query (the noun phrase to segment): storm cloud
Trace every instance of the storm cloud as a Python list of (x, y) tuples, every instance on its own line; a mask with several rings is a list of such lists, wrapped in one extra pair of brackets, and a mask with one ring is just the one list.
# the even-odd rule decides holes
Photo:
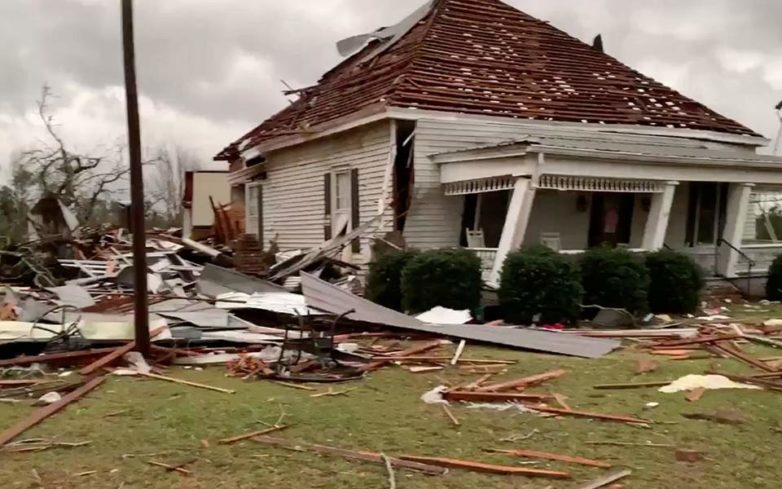
[[(136, 0), (136, 39), (144, 145), (177, 144), (192, 149), (205, 163), (224, 146), (288, 103), (282, 93), (283, 81), (294, 87), (308, 87), (340, 59), (334, 44), (340, 39), (395, 23), (425, 1), (421, 0)], [(773, 108), (782, 96), (782, 2), (776, 0), (507, 0), (512, 5), (545, 20), (587, 42), (601, 32), (607, 51), (619, 60), (767, 136), (775, 136), (779, 123)], [(36, 115), (36, 104), (42, 85), (49, 84), (57, 95), (51, 107), (63, 133), (77, 148), (87, 151), (125, 138), (122, 78), (119, 0), (1, 0), (0, 5), (0, 167), (7, 166), (11, 153), (45, 137)]]

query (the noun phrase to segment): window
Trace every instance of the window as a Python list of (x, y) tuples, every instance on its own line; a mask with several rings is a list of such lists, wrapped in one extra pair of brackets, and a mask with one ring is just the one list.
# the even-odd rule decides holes
[(691, 246), (704, 245), (714, 245), (722, 234), (725, 224), (727, 205), (727, 184), (707, 183), (695, 183), (690, 183), (690, 196), (687, 235), (687, 241)]
[(250, 217), (257, 217), (258, 213), (258, 208), (257, 204), (258, 200), (258, 187), (253, 185), (251, 186), (248, 185), (247, 204), (247, 212)]
[(346, 172), (340, 172), (335, 174), (334, 182), (334, 211), (349, 211), (351, 204), (351, 181), (349, 172), (345, 171)]

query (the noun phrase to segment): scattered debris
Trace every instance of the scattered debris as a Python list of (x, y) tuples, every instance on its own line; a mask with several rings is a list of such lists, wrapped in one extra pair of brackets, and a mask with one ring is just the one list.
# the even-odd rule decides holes
[(696, 402), (700, 400), (706, 391), (706, 387), (698, 387), (688, 392), (685, 397), (688, 402)]
[(458, 427), (462, 425), (459, 421), (451, 411), (446, 404), (441, 404), (441, 406), (443, 410), (446, 415), (450, 420), (455, 427)]
[(738, 411), (730, 408), (724, 408), (726, 409), (721, 409), (713, 413), (685, 413), (681, 415), (687, 419), (712, 421), (719, 424), (734, 425), (738, 425), (746, 423), (748, 420), (745, 415)]
[(254, 442), (286, 449), (294, 451), (304, 451), (328, 455), (334, 455), (351, 460), (355, 460), (385, 465), (389, 462), (394, 468), (401, 469), (405, 469), (420, 472), (431, 475), (444, 475), (448, 472), (447, 468), (434, 464), (424, 463), (392, 457), (387, 457), (384, 459), (380, 453), (365, 451), (357, 451), (325, 446), (292, 441), (285, 439), (263, 436), (251, 438)]
[(522, 475), (532, 477), (540, 477), (560, 479), (567, 479), (571, 478), (570, 474), (566, 472), (538, 469), (532, 469), (489, 464), (478, 462), (437, 457), (408, 456), (399, 457), (403, 460), (427, 464), (448, 468), (452, 468), (478, 472), (505, 475)]
[(518, 449), (514, 450), (496, 449), (487, 449), (486, 451), (493, 453), (498, 453), (525, 458), (531, 458), (558, 461), (601, 468), (610, 468), (613, 466), (608, 463), (590, 459), (539, 451)]
[(684, 391), (690, 391), (701, 388), (710, 390), (727, 389), (762, 389), (758, 386), (738, 383), (733, 381), (726, 377), (719, 375), (695, 375), (691, 374), (683, 377), (657, 390), (663, 393), (674, 393)]
[(696, 463), (704, 460), (704, 453), (695, 450), (683, 449), (677, 449), (675, 452), (675, 457), (677, 461), (681, 462), (692, 463)]
[(284, 425), (275, 425), (270, 428), (228, 438), (222, 439), (217, 442), (220, 444), (232, 444), (241, 441), (253, 438), (270, 434), (279, 431), (287, 429), (290, 426)]

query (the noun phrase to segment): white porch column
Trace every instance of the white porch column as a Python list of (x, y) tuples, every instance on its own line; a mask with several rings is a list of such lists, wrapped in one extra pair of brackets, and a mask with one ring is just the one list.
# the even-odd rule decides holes
[[(738, 248), (741, 248), (750, 198), (754, 184), (748, 183), (730, 184), (728, 195), (725, 228), (722, 236), (723, 240)], [(739, 253), (723, 242), (719, 248), (718, 274), (730, 278), (736, 277), (736, 267), (739, 257)]]
[(680, 182), (670, 181), (665, 184), (664, 192), (653, 194), (650, 211), (646, 223), (642, 244), (642, 249), (654, 251), (663, 248), (670, 218), (670, 215), (676, 188)]
[(491, 274), (489, 280), (490, 284), (497, 286), (505, 259), (510, 252), (520, 247), (523, 243), (534, 202), (536, 191), (530, 178), (521, 177), (516, 180), (511, 200), (508, 208), (507, 215)]

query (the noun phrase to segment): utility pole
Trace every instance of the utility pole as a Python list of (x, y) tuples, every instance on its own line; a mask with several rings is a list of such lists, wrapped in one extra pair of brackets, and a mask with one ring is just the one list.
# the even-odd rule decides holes
[(782, 140), (782, 101), (776, 105), (775, 109), (778, 117), (780, 121), (780, 127), (775, 144), (774, 148), (773, 155), (779, 155), (780, 144)]
[(134, 318), (136, 350), (147, 357), (150, 350), (147, 286), (147, 277), (145, 217), (143, 179), (141, 156), (141, 141), (135, 66), (132, 0), (121, 0), (124, 65), (128, 130), (131, 201), (131, 221), (133, 240), (133, 263), (135, 275), (135, 298)]

